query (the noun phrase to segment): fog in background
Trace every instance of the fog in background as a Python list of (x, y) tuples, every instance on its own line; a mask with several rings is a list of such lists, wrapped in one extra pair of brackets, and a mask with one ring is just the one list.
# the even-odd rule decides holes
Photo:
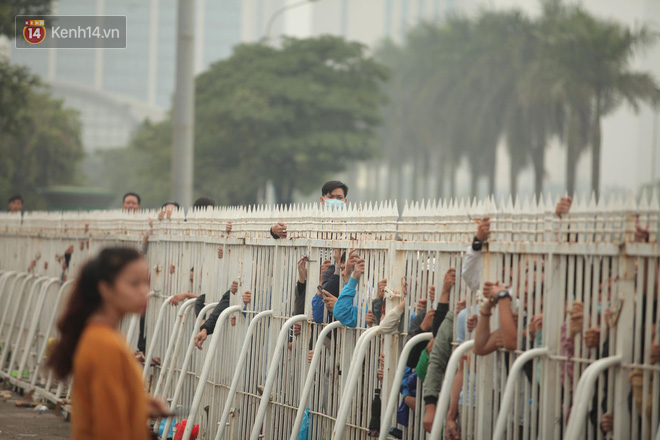
[[(171, 108), (174, 80), (176, 21), (176, 2), (172, 0), (60, 0), (54, 3), (54, 14), (115, 14), (128, 16), (128, 49), (113, 51), (58, 50), (54, 51), (19, 51), (5, 38), (2, 47), (13, 63), (26, 65), (52, 87), (53, 94), (64, 99), (65, 106), (79, 110), (82, 123), (82, 140), (87, 156), (79, 166), (87, 186), (104, 186), (104, 182), (98, 180), (99, 170), (108, 165), (96, 157), (96, 151), (126, 147), (136, 127), (146, 118), (156, 122), (164, 120)], [(229, 57), (235, 44), (262, 41), (277, 45), (281, 35), (303, 38), (329, 34), (364, 43), (374, 50), (386, 37), (401, 43), (409, 30), (422, 22), (442, 23), (445, 18), (453, 14), (472, 16), (484, 9), (495, 10), (518, 8), (533, 17), (540, 13), (540, 2), (528, 0), (320, 0), (299, 6), (299, 0), (196, 0), (196, 11), (195, 72), (202, 73), (215, 62)], [(660, 115), (645, 105), (637, 114), (624, 105), (603, 119), (601, 185), (602, 193), (616, 190), (637, 191), (642, 187), (660, 179)], [(660, 31), (660, 2), (656, 0), (585, 0), (576, 2), (598, 17), (616, 20), (633, 28), (643, 24)], [(357, 200), (393, 198), (385, 189), (392, 171), (380, 160), (353, 164), (338, 176), (352, 188), (348, 199)], [(565, 191), (566, 167), (566, 149), (554, 141), (546, 153), (544, 189), (558, 195)], [(496, 158), (496, 196), (508, 195), (510, 166), (505, 145), (501, 139)], [(655, 44), (653, 48), (637, 56), (632, 68), (652, 73), (656, 80), (660, 79), (660, 44)], [(578, 192), (590, 193), (591, 152), (586, 151), (578, 161), (576, 188)], [(410, 179), (414, 171), (407, 165), (403, 171), (403, 187), (399, 195), (406, 200), (438, 196), (435, 190), (413, 195)], [(470, 194), (468, 165), (463, 162), (458, 169), (455, 197)], [(532, 195), (534, 181), (532, 167), (528, 166), (519, 177), (518, 191), (521, 195)], [(307, 188), (298, 188), (293, 197), (298, 201), (317, 200), (319, 195)], [(259, 193), (259, 202), (276, 202), (272, 185), (266, 185)], [(483, 196), (488, 192), (486, 180), (479, 181), (478, 195)], [(121, 194), (133, 188), (106, 188)], [(161, 164), (163, 174), (170, 173), (168, 168)], [(322, 170), (324, 163), (315, 166)]]

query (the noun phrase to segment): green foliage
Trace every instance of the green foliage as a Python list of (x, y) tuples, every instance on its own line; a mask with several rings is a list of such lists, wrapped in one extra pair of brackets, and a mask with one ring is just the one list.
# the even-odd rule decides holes
[[(379, 108), (386, 100), (380, 89), (380, 82), (387, 78), (388, 69), (366, 55), (366, 46), (336, 37), (326, 36), (311, 39), (284, 38), (280, 48), (253, 43), (237, 46), (232, 56), (213, 65), (196, 79), (195, 152), (195, 194), (213, 197), (221, 204), (255, 203), (259, 189), (270, 179), (274, 184), (278, 202), (287, 203), (291, 201), (293, 190), (316, 190), (328, 176), (343, 170), (353, 161), (365, 159), (373, 154), (374, 130), (380, 122)], [(169, 119), (161, 124), (144, 123), (137, 131), (124, 157), (137, 171), (131, 183), (133, 189), (146, 195), (142, 198), (157, 197), (151, 204), (158, 204), (168, 198), (170, 177), (171, 123)], [(131, 161), (136, 153), (143, 153), (145, 160)]]
[(25, 68), (13, 66), (6, 62), (0, 62), (0, 155), (3, 159), (0, 163), (0, 197), (5, 201), (12, 193), (22, 193), (29, 209), (44, 207), (37, 190), (50, 185), (74, 183), (76, 177), (76, 163), (84, 155), (80, 138), (81, 129), (79, 117), (76, 111), (64, 108), (62, 101), (54, 99), (47, 93), (37, 89), (38, 79), (30, 74)]
[[(545, 1), (542, 16), (534, 21), (519, 11), (483, 11), (474, 18), (450, 17), (441, 25), (425, 24), (411, 30), (401, 46), (386, 40), (376, 52), (376, 57), (392, 68), (392, 77), (383, 90), (392, 98), (383, 111), (385, 122), (381, 134), (382, 152), (398, 161), (416, 164), (419, 158), (438, 157), (439, 168), (435, 173), (453, 173), (462, 160), (467, 160), (472, 173), (472, 194), (476, 195), (477, 177), (484, 176), (489, 179), (489, 192), (494, 193), (495, 151), (500, 141), (506, 142), (511, 162), (511, 189), (515, 193), (518, 174), (531, 162), (535, 173), (535, 193), (541, 193), (543, 183), (546, 145), (555, 136), (568, 147), (568, 187), (572, 192), (575, 179), (574, 166), (582, 152), (589, 148), (594, 150), (594, 175), (599, 174), (600, 124), (601, 118), (626, 101), (636, 111), (642, 103), (657, 104), (660, 100), (660, 90), (656, 81), (647, 73), (631, 71), (630, 66), (633, 56), (654, 43), (656, 35), (644, 28), (633, 30), (615, 22), (597, 19), (578, 6), (568, 6), (559, 1)], [(592, 184), (598, 190), (598, 180)]]
[(10, 38), (14, 38), (15, 20), (15, 16), (20, 15), (48, 15), (50, 12), (52, 0), (0, 0), (0, 36), (6, 36)]

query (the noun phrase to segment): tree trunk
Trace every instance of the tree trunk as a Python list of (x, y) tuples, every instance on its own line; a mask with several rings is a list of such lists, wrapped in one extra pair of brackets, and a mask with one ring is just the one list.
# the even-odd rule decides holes
[(447, 163), (447, 167), (449, 168), (450, 188), (450, 192), (447, 197), (451, 198), (456, 197), (457, 191), (456, 181), (457, 177), (456, 176), (456, 172), (457, 164), (453, 164)]
[(371, 177), (370, 184), (371, 200), (380, 200), (382, 196), (381, 194), (380, 179), (381, 160), (376, 160), (371, 162)]
[(496, 176), (496, 172), (495, 167), (494, 167), (489, 170), (488, 181), (488, 190), (489, 194), (487, 195), (494, 195), (495, 193), (496, 184), (495, 180)]
[(436, 185), (436, 191), (435, 198), (440, 199), (444, 197), (445, 188), (445, 184), (444, 180), (446, 167), (444, 166), (441, 153), (437, 153), (436, 160), (436, 165), (434, 175), (435, 173)]
[(600, 91), (596, 90), (596, 98), (594, 119), (592, 129), (591, 144), (592, 142), (592, 177), (591, 175), (592, 190), (598, 198), (600, 190), (600, 184), (601, 138), (601, 104)]
[(479, 174), (477, 170), (473, 167), (471, 169), (470, 194), (471, 198), (477, 197), (478, 189)]
[(428, 151), (425, 151), (423, 155), (422, 172), (422, 197), (425, 199), (429, 199), (432, 197), (430, 183), (431, 185), (430, 176), (431, 172), (430, 171), (431, 167), (430, 166), (430, 155)]
[(566, 169), (566, 186), (567, 194), (572, 197), (575, 193), (576, 173), (576, 166), (577, 158), (576, 147), (573, 141), (569, 141), (567, 146)]
[(421, 170), (420, 164), (421, 158), (421, 153), (417, 152), (413, 154), (412, 162), (413, 166), (412, 171), (411, 180), (411, 193), (410, 200), (417, 200), (421, 198), (420, 195), (419, 185)]
[[(275, 204), (278, 204), (283, 203), (283, 184), (284, 183), (280, 182), (279, 183), (275, 183), (274, 182), (273, 187), (275, 194)], [(267, 195), (265, 192), (265, 200), (267, 199)]]
[(385, 192), (386, 190), (385, 199), (392, 200), (397, 198), (394, 193), (395, 189), (396, 181), (396, 173), (397, 167), (395, 163), (390, 160), (387, 165), (386, 180), (386, 185)]
[(542, 196), (543, 188), (543, 183), (545, 163), (545, 139), (540, 138), (538, 134), (535, 134), (533, 139), (532, 152), (532, 159), (534, 171), (534, 191), (538, 199)]
[(294, 185), (292, 181), (287, 181), (287, 185), (286, 185), (284, 194), (285, 198), (284, 204), (289, 204), (293, 203), (293, 197)]
[(293, 182), (288, 179), (284, 179), (279, 182), (274, 184), (275, 197), (276, 197), (275, 203), (278, 204), (284, 205), (292, 203), (292, 198), (294, 186)]
[(397, 164), (399, 166), (395, 165), (395, 185), (393, 189), (393, 197), (397, 202), (400, 208), (402, 208), (402, 195), (403, 181), (404, 181), (403, 177), (402, 164)]
[(510, 194), (514, 199), (518, 192), (517, 182), (518, 176), (518, 170), (514, 168), (516, 167), (515, 160), (511, 154), (510, 157), (510, 186), (509, 188)]

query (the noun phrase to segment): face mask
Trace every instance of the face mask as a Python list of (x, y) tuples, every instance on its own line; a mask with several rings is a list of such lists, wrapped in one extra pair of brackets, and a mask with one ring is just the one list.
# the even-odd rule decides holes
[(330, 210), (331, 210), (338, 209), (336, 210), (343, 209), (345, 206), (345, 202), (340, 200), (334, 199), (325, 199), (325, 207)]

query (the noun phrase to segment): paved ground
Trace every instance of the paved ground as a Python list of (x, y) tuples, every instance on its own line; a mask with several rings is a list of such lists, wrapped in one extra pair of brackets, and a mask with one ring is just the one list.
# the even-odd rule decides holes
[(40, 415), (39, 413), (31, 408), (20, 408), (15, 406), (15, 400), (22, 400), (20, 396), (14, 394), (11, 400), (0, 398), (0, 440), (24, 440), (28, 439), (51, 440), (60, 440), (69, 439), (70, 427), (70, 423), (66, 421), (61, 417), (56, 416), (54, 410), (49, 410)]

